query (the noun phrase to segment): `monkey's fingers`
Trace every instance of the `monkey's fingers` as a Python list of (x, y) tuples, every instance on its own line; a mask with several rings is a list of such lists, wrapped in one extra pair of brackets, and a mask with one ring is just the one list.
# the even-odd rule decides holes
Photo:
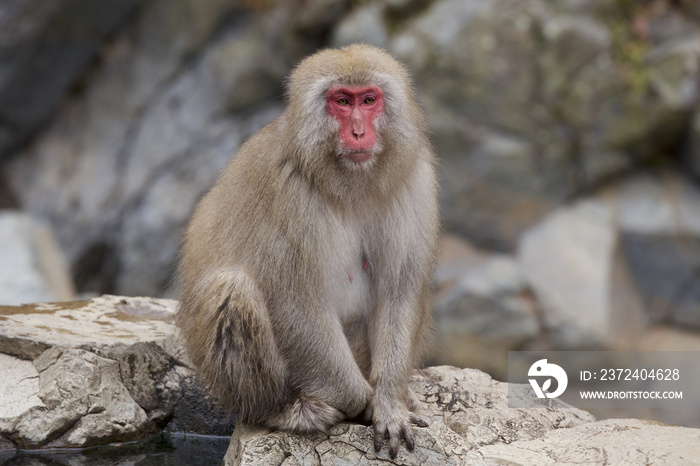
[(414, 451), (415, 447), (415, 441), (412, 428), (409, 423), (405, 423), (402, 428), (402, 433), (404, 438), (406, 442), (407, 448), (410, 451)]
[(386, 430), (382, 430), (378, 429), (375, 425), (375, 431), (373, 444), (374, 446), (375, 452), (379, 452), (381, 449), (384, 438), (386, 434)]
[(375, 452), (380, 452), (384, 440), (388, 435), (389, 439), (389, 455), (393, 460), (397, 455), (402, 437), (406, 442), (407, 449), (412, 452), (415, 448), (415, 441), (413, 432), (409, 422), (405, 421), (402, 425), (388, 426), (379, 428), (375, 425), (374, 446)]
[(414, 413), (410, 413), (409, 416), (409, 421), (414, 425), (424, 428), (429, 427), (429, 423), (418, 416)]

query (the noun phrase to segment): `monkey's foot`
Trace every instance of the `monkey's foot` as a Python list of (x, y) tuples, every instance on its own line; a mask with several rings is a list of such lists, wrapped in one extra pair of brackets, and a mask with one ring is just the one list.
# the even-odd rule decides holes
[(373, 416), (374, 432), (374, 448), (376, 452), (380, 451), (384, 440), (388, 435), (389, 441), (389, 455), (393, 460), (397, 455), (401, 439), (404, 439), (408, 450), (413, 451), (415, 447), (415, 442), (411, 424), (421, 427), (428, 427), (428, 423), (412, 412), (408, 412), (405, 408), (394, 407), (390, 409), (384, 409), (384, 415), (376, 409)]
[(303, 433), (319, 431), (326, 431), (343, 420), (344, 416), (342, 412), (322, 401), (311, 397), (302, 396), (296, 400), (281, 413), (270, 421), (270, 427), (281, 430)]

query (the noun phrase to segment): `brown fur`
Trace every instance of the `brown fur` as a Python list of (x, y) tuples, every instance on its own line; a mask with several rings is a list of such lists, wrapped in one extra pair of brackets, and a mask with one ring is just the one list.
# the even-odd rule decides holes
[[(425, 119), (415, 101), (406, 69), (379, 48), (357, 45), (338, 50), (324, 50), (302, 61), (289, 78), (287, 110), (243, 145), (213, 188), (198, 205), (186, 233), (179, 272), (183, 286), (181, 308), (176, 320), (196, 369), (228, 408), (237, 409), (240, 421), (293, 431), (323, 430), (344, 419), (371, 414), (379, 444), (388, 433), (391, 453), (395, 456), (401, 436), (412, 446), (411, 421), (417, 422), (408, 409), (416, 410), (415, 396), (408, 393), (407, 380), (419, 358), (430, 315), (429, 291), (438, 229), (438, 219), (434, 157), (426, 133)], [(338, 148), (338, 124), (326, 112), (325, 95), (330, 86), (364, 84), (381, 86), (385, 96), (385, 109), (375, 121), (380, 149), (369, 163), (359, 166), (347, 162)]]

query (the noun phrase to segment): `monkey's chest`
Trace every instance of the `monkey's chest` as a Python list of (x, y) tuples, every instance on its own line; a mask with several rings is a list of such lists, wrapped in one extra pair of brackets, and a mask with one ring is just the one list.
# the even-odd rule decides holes
[(368, 313), (372, 306), (371, 277), (372, 267), (371, 260), (358, 241), (349, 247), (339, 247), (336, 251), (332, 273), (328, 275), (329, 296), (333, 297), (332, 307), (342, 322), (348, 322), (360, 315)]

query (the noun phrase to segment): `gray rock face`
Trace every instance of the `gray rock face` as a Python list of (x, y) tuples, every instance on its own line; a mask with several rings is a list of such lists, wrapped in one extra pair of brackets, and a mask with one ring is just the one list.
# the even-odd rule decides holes
[(79, 74), (97, 53), (100, 46), (121, 27), (138, 5), (139, 0), (61, 0), (46, 2), (39, 0), (7, 0), (0, 5), (0, 123), (0, 159), (48, 119)]
[(144, 5), (143, 10), (106, 54), (85, 92), (72, 101), (58, 121), (48, 129), (43, 137), (9, 164), (7, 180), (22, 208), (49, 217), (76, 273), (76, 284), (81, 291), (109, 291), (130, 295), (163, 295), (170, 284), (182, 232), (198, 199), (214, 184), (217, 174), (244, 140), (278, 114), (284, 75), (311, 47), (295, 37), (315, 37), (312, 30), (335, 17), (336, 2), (319, 2), (303, 14), (287, 11), (294, 6), (286, 2), (267, 14), (255, 16), (238, 9), (228, 0), (211, 1), (204, 4), (193, 0), (171, 1), (155, 0)]
[(445, 235), (442, 239), (435, 279), (436, 291), (433, 298), (434, 313), (435, 349), (430, 363), (452, 365), (460, 367), (477, 367), (499, 377), (507, 377), (507, 350), (514, 350), (540, 333), (536, 305), (517, 259), (504, 254), (493, 254), (475, 249), (467, 242), (455, 236)]
[[(585, 9), (580, 2), (445, 0), (436, 2), (409, 19), (389, 41), (389, 47), (412, 68), (434, 131), (438, 151), (445, 160), (442, 207), (446, 228), (464, 234), (478, 246), (512, 251), (521, 231), (565, 199), (611, 175), (630, 168), (641, 160), (680, 140), (699, 93), (698, 81), (700, 29), (696, 23), (676, 17), (683, 27), (673, 28), (664, 16), (644, 17), (652, 31), (662, 31), (650, 42), (631, 31), (631, 17), (642, 13), (634, 7), (625, 12), (613, 2), (596, 2)], [(645, 59), (635, 60), (626, 50), (633, 50)]]
[(177, 302), (168, 300), (103, 296), (89, 301), (0, 307), (0, 403), (0, 436), (9, 444), (4, 447), (41, 448), (83, 447), (136, 440), (160, 430), (219, 435), (230, 434), (234, 423), (199, 386), (174, 335), (173, 315)]
[(516, 409), (507, 407), (507, 384), (496, 381), (481, 371), (444, 366), (428, 368), (417, 372), (409, 383), (420, 401), (422, 415), (431, 425), (427, 428), (414, 428), (416, 447), (414, 452), (408, 452), (403, 446), (395, 460), (390, 460), (386, 447), (379, 453), (375, 453), (372, 444), (372, 428), (353, 424), (342, 424), (332, 429), (329, 434), (297, 435), (265, 431), (242, 425), (236, 426), (224, 464), (229, 465), (265, 464), (273, 465), (292, 464), (324, 465), (329, 464), (355, 465), (404, 464), (418, 465), (437, 464), (463, 464), (469, 452), (487, 445), (533, 440), (541, 437), (551, 430), (566, 430), (595, 420), (590, 414), (561, 404), (556, 409)]
[(639, 334), (652, 325), (661, 323), (686, 327), (697, 327), (700, 317), (697, 271), (700, 267), (700, 233), (698, 229), (700, 190), (681, 177), (665, 172), (633, 176), (568, 206), (561, 207), (528, 230), (522, 235), (518, 253), (520, 264), (542, 310), (544, 324), (558, 345), (573, 347), (615, 347), (621, 349), (639, 338)]
[(75, 289), (67, 261), (53, 234), (50, 225), (32, 216), (11, 211), (0, 211), (0, 304), (12, 305), (40, 301), (66, 301), (75, 299)]
[[(218, 89), (210, 70), (199, 68), (187, 77), (178, 74), (185, 60), (202, 47), (230, 7), (229, 1), (211, 1), (202, 9), (197, 1), (149, 1), (139, 16), (109, 50), (102, 66), (92, 75), (91, 84), (65, 111), (58, 124), (51, 126), (41, 140), (12, 163), (8, 179), (25, 210), (40, 212), (49, 218), (76, 274), (77, 286), (82, 290), (128, 289), (128, 294), (162, 295), (169, 279), (182, 228), (195, 203), (240, 141), (240, 131), (212, 115), (219, 107)], [(23, 190), (23, 185), (32, 185), (37, 189)]]
[[(689, 5), (650, 12), (638, 3), (525, 0), (517, 2), (509, 0), (374, 0), (366, 2), (306, 1), (302, 9), (292, 2), (179, 1), (143, 1), (109, 46), (100, 50), (100, 61), (48, 128), (2, 170), (7, 186), (0, 183), (0, 196), (13, 199), (17, 206), (50, 220), (75, 272), (78, 290), (162, 296), (170, 283), (181, 232), (195, 204), (242, 141), (279, 113), (285, 75), (304, 55), (323, 47), (360, 41), (383, 45), (406, 62), (414, 75), (418, 94), (427, 111), (438, 152), (443, 159), (441, 211), (447, 229), (462, 234), (480, 248), (514, 253), (521, 233), (563, 202), (602, 181), (678, 145), (695, 109), (700, 71), (700, 30)], [(106, 12), (125, 11), (136, 1), (91, 2), (64, 0), (47, 5), (36, 1), (3, 3), (5, 20), (24, 27), (3, 29), (7, 39), (53, 32), (53, 16), (80, 13), (107, 30)], [(0, 45), (0, 97), (6, 76), (22, 75), (22, 105), (41, 100), (46, 74), (9, 64), (4, 74)], [(53, 59), (74, 70), (72, 44), (58, 41)], [(697, 133), (694, 129), (688, 166), (697, 168)], [(0, 124), (0, 140), (14, 133)], [(18, 96), (0, 100), (15, 109)], [(7, 20), (19, 15), (27, 21)]]

